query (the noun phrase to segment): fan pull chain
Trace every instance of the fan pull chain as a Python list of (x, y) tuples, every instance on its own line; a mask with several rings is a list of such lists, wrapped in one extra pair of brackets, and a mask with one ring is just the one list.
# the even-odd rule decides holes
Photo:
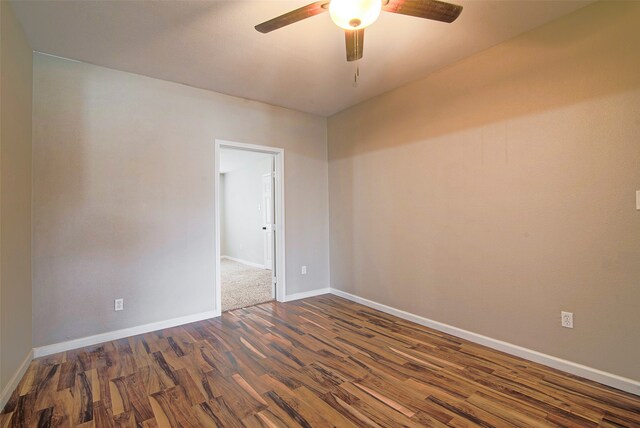
[(360, 66), (356, 65), (355, 73), (354, 74), (353, 87), (356, 88), (358, 87), (359, 83), (359, 78), (360, 74), (359, 71), (359, 67)]

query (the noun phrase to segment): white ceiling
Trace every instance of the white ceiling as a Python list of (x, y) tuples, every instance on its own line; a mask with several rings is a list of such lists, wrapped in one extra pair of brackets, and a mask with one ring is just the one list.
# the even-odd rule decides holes
[(463, 58), (585, 6), (592, 0), (523, 1), (495, 0), (488, 1), (460, 0), (452, 2), (465, 6), (461, 16), (452, 25), (383, 12), (378, 21), (365, 30), (364, 58), (359, 61), (361, 83), (356, 88), (352, 84), (355, 65), (345, 60), (344, 34), (331, 20), (327, 13), (304, 20), (268, 34), (259, 33), (253, 29), (256, 24), (311, 2), (282, 0), (234, 1), (46, 1), (18, 0), (12, 3), (34, 50), (46, 53), (189, 85), (303, 111), (327, 116), (367, 99), (400, 86)]
[(273, 155), (264, 153), (233, 149), (220, 149), (220, 173), (225, 173), (233, 171), (268, 158), (273, 157)]

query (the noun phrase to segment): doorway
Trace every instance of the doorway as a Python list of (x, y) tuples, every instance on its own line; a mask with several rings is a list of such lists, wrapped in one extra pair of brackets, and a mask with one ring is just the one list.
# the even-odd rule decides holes
[(284, 301), (285, 292), (284, 269), (284, 194), (282, 178), (284, 153), (282, 149), (216, 140), (215, 161), (216, 267), (215, 294), (217, 313), (263, 303), (274, 299)]

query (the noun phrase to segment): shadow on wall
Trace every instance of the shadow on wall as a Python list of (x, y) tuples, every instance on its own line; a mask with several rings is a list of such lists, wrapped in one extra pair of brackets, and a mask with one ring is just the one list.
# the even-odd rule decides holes
[(589, 6), (563, 18), (452, 65), (423, 79), (382, 95), (337, 114), (329, 120), (329, 148), (329, 160), (415, 142), (525, 115), (541, 112), (640, 87), (640, 57), (637, 53), (640, 37), (636, 24), (640, 21), (640, 2), (603, 2)]

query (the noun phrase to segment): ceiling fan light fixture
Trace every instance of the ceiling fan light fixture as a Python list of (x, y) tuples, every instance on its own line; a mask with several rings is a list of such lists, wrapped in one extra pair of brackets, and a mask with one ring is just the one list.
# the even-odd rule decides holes
[(356, 30), (364, 28), (376, 21), (380, 14), (382, 6), (382, 0), (331, 0), (329, 6), (330, 15), (334, 23), (341, 28), (348, 30)]

